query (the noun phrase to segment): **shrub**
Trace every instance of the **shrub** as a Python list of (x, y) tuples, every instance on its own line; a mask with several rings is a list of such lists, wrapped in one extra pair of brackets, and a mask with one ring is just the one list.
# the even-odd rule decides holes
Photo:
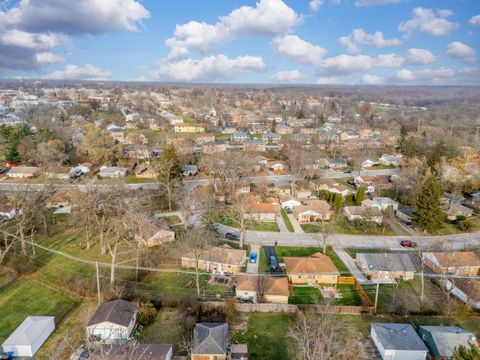
[(153, 304), (151, 303), (141, 303), (139, 304), (138, 317), (138, 321), (141, 325), (146, 326), (150, 325), (154, 322), (157, 315), (157, 311)]

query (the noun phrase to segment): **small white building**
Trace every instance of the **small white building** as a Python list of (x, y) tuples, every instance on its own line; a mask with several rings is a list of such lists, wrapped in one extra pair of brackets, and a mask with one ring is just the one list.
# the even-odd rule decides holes
[(87, 335), (97, 341), (106, 342), (114, 342), (124, 340), (129, 340), (136, 322), (138, 308), (136, 304), (123, 300), (118, 299), (102, 304), (97, 310), (90, 320), (86, 328)]
[(390, 323), (375, 323), (371, 325), (371, 337), (383, 360), (425, 360), (428, 352), (428, 350), (425, 344), (415, 331), (412, 325), (408, 324)]
[(118, 167), (112, 166), (113, 167), (102, 166), (100, 169), (99, 176), (102, 177), (116, 178), (125, 177), (127, 174), (127, 168)]
[(380, 206), (382, 211), (385, 212), (390, 205), (392, 207), (394, 212), (397, 212), (399, 204), (398, 202), (388, 197), (373, 197), (373, 202)]
[(25, 319), (7, 339), (2, 344), (3, 351), (6, 353), (12, 352), (14, 357), (33, 357), (38, 350), (53, 332), (55, 329), (54, 317), (48, 316), (30, 316)]

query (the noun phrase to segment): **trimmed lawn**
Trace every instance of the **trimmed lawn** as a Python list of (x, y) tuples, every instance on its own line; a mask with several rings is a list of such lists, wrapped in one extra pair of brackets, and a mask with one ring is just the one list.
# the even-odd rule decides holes
[(58, 325), (69, 313), (76, 306), (77, 302), (64, 294), (51, 289), (32, 280), (25, 278), (19, 278), (0, 292), (0, 342), (3, 342), (18, 325), (28, 316), (55, 316), (55, 321)]
[(215, 134), (215, 140), (218, 141), (225, 141), (229, 140), (230, 136), (230, 134), (217, 133), (219, 134)]
[(294, 229), (292, 224), (284, 208), (281, 208), (280, 213), (287, 228), (289, 232), (294, 232)]
[(265, 360), (269, 359), (282, 360), (289, 360), (295, 358), (295, 346), (290, 338), (288, 337), (287, 332), (294, 322), (295, 318), (293, 314), (265, 313), (253, 313), (249, 315), (248, 326), (247, 332), (236, 332), (232, 334), (232, 343), (248, 343), (249, 360)]
[(259, 268), (259, 272), (262, 273), (268, 273), (270, 272), (269, 263), (267, 260), (265, 252), (262, 246), (260, 249), (258, 256)]
[(126, 176), (126, 183), (129, 184), (136, 184), (147, 183), (151, 183), (156, 182), (156, 179), (146, 178), (138, 178), (134, 175), (136, 174), (130, 174)]
[(280, 232), (280, 230), (277, 223), (275, 222), (253, 222), (248, 228), (248, 230), (258, 231), (273, 232)]
[(354, 285), (340, 284), (336, 286), (339, 290), (342, 296), (342, 297), (334, 302), (335, 304), (349, 306), (361, 306), (362, 302)]
[[(340, 234), (359, 235), (396, 235), (395, 233), (387, 223), (384, 230), (383, 227), (378, 227), (370, 231), (365, 232), (361, 229), (356, 228), (348, 223), (345, 219), (339, 219), (335, 224), (335, 229), (334, 233)], [(302, 229), (307, 233), (320, 233), (320, 226), (315, 224), (301, 224)]]
[(288, 302), (290, 304), (319, 304), (323, 302), (323, 298), (318, 288), (307, 286), (295, 286), (289, 297)]

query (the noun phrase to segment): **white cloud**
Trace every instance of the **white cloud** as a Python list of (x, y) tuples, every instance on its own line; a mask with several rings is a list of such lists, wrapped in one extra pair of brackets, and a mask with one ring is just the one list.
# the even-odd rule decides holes
[(60, 35), (50, 33), (40, 34), (31, 33), (15, 29), (11, 29), (3, 32), (0, 36), (0, 44), (5, 46), (9, 46), (25, 48), (36, 50), (48, 50), (53, 48), (59, 45), (64, 41), (64, 37)]
[(400, 23), (398, 29), (409, 36), (413, 31), (417, 30), (428, 33), (435, 36), (440, 36), (445, 35), (458, 28), (458, 24), (451, 22), (446, 18), (451, 16), (453, 13), (447, 9), (433, 11), (435, 10), (419, 7), (418, 7), (413, 10), (413, 18), (407, 21)]
[(362, 81), (364, 84), (375, 85), (383, 84), (385, 81), (385, 79), (381, 77), (374, 75), (369, 74), (365, 74), (362, 78)]
[(436, 56), (429, 51), (425, 49), (412, 48), (407, 51), (407, 55), (405, 59), (405, 63), (411, 65), (423, 65), (431, 63), (437, 61), (437, 60)]
[(402, 42), (398, 39), (384, 39), (383, 33), (378, 31), (373, 34), (366, 33), (363, 29), (359, 28), (360, 29), (355, 29), (347, 36), (342, 37), (338, 40), (341, 44), (347, 47), (347, 51), (351, 53), (357, 53), (361, 52), (361, 45), (369, 45), (373, 46), (377, 48), (383, 48), (393, 46), (399, 46)]
[(318, 64), (317, 68), (322, 74), (343, 75), (351, 73), (356, 72), (368, 71), (374, 64), (374, 60), (370, 56), (364, 55), (358, 55), (354, 56), (342, 54), (334, 57), (328, 58), (324, 60), (319, 64)]
[(162, 64), (159, 69), (151, 73), (152, 77), (158, 80), (167, 81), (212, 81), (232, 79), (241, 75), (254, 71), (258, 72), (266, 70), (266, 65), (261, 57), (251, 56), (241, 56), (231, 59), (223, 55), (205, 57), (200, 60), (192, 59), (186, 59), (174, 62), (166, 62)]
[(480, 15), (475, 15), (477, 16), (471, 16), (473, 17), (469, 20), (469, 24), (472, 26), (480, 26)]
[(347, 82), (345, 78), (335, 77), (321, 77), (316, 80), (316, 84), (323, 85), (339, 84), (343, 84)]
[[(176, 53), (184, 54), (186, 49), (191, 48), (205, 54), (215, 49), (218, 45), (242, 36), (271, 36), (277, 34), (283, 34), (289, 32), (293, 26), (301, 23), (302, 19), (293, 9), (289, 7), (281, 0), (261, 0), (256, 3), (256, 7), (243, 6), (232, 11), (229, 15), (221, 17), (217, 23), (213, 24), (201, 23), (194, 21), (181, 25), (177, 24), (174, 37), (166, 40), (166, 45), (173, 48), (169, 58), (175, 58)], [(184, 50), (177, 50), (180, 48)]]
[(356, 0), (355, 5), (355, 6), (360, 7), (375, 6), (388, 4), (401, 2), (403, 0)]
[(56, 63), (64, 61), (64, 58), (61, 57), (53, 53), (49, 52), (41, 52), (43, 53), (38, 53), (36, 54), (36, 58), (37, 62), (42, 63)]
[(304, 74), (297, 70), (293, 70), (289, 71), (280, 71), (276, 73), (271, 76), (271, 79), (276, 82), (287, 83), (295, 83), (300, 81), (306, 78)]
[(465, 44), (461, 42), (456, 41), (451, 43), (447, 46), (445, 53), (451, 57), (460, 59), (463, 61), (467, 62), (471, 62), (475, 61), (475, 59), (476, 51), (472, 48)]
[(427, 69), (416, 71), (415, 72), (407, 69), (402, 69), (398, 71), (387, 80), (392, 83), (411, 84), (415, 85), (422, 84), (433, 85), (466, 84), (479, 82), (474, 78), (480, 74), (480, 68), (470, 68), (454, 69), (447, 67), (441, 67), (436, 69)]
[(377, 56), (374, 60), (374, 65), (378, 67), (383, 67), (387, 68), (394, 67), (398, 67), (402, 66), (405, 61), (403, 57), (396, 54), (390, 53), (392, 54), (382, 54)]
[(274, 38), (272, 43), (275, 49), (278, 53), (287, 57), (296, 62), (303, 64), (317, 65), (321, 63), (321, 58), (328, 52), (323, 48), (306, 41), (295, 35), (286, 35), (284, 36)]
[(314, 12), (318, 11), (318, 10), (323, 4), (323, 0), (313, 0), (309, 2), (309, 6), (312, 11)]
[(65, 79), (86, 80), (106, 80), (111, 76), (111, 72), (101, 69), (89, 64), (84, 65), (83, 67), (79, 67), (75, 65), (70, 64), (65, 66), (64, 70), (59, 70), (43, 76), (48, 79), (52, 79), (61, 80)]

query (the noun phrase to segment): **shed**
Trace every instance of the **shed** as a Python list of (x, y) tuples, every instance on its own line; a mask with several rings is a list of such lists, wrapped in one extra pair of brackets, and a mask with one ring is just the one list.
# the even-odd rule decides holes
[(371, 325), (371, 337), (377, 348), (383, 360), (425, 360), (428, 352), (427, 348), (421, 339), (415, 331), (412, 325), (399, 323), (375, 323)]
[(55, 329), (54, 317), (48, 316), (29, 316), (24, 320), (6, 340), (2, 343), (3, 351), (6, 353), (12, 352), (14, 357), (33, 357), (38, 350), (53, 332)]
[(423, 341), (425, 342), (431, 353), (436, 359), (449, 359), (452, 355), (456, 348), (462, 345), (468, 347), (469, 343), (477, 344), (477, 341), (474, 335), (457, 326), (420, 326), (419, 333)]

